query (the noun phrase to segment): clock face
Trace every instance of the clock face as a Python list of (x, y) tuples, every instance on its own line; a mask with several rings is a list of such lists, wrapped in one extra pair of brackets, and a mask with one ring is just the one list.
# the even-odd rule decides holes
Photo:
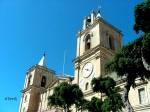
[(92, 63), (89, 63), (85, 64), (82, 70), (83, 77), (88, 77), (92, 72), (93, 68)]

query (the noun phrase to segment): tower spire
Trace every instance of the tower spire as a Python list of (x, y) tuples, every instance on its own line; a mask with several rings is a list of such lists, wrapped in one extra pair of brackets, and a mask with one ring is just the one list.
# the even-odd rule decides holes
[(45, 56), (46, 56), (45, 51), (43, 55), (43, 56), (39, 63), (37, 64), (44, 67), (46, 67), (46, 63)]
[(101, 17), (100, 10), (101, 6), (98, 6), (98, 12), (97, 17)]

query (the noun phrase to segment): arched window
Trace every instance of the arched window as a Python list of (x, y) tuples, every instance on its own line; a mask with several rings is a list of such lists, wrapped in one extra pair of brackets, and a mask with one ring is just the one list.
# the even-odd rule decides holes
[(88, 34), (85, 40), (85, 51), (91, 48), (91, 39), (90, 34)]
[(46, 83), (46, 77), (44, 76), (42, 76), (41, 82), (41, 86), (44, 87), (45, 87)]
[(88, 90), (89, 86), (89, 85), (88, 81), (85, 85), (85, 90)]
[(109, 39), (109, 43), (110, 49), (115, 51), (115, 45), (113, 36), (110, 36)]

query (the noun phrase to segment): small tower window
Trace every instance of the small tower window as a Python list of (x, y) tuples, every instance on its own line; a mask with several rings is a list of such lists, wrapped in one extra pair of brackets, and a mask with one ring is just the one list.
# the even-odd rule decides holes
[(115, 51), (115, 45), (113, 36), (110, 36), (109, 39), (109, 43), (110, 49)]
[(23, 112), (25, 112), (25, 106), (23, 109)]
[(89, 86), (89, 85), (88, 81), (85, 85), (85, 90), (88, 90)]
[(31, 76), (32, 78), (31, 74), (28, 78), (28, 81), (27, 86), (29, 86), (31, 82)]
[(25, 97), (25, 103), (27, 100), (27, 94)]
[(42, 76), (41, 82), (41, 86), (44, 87), (45, 87), (46, 83), (46, 77), (44, 76)]
[(91, 41), (90, 34), (86, 37), (85, 44), (85, 51), (91, 48)]

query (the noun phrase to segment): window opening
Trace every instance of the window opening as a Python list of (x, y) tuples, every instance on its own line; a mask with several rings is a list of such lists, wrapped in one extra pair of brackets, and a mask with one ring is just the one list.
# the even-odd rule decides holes
[(85, 42), (85, 51), (91, 48), (91, 40), (90, 35), (88, 35)]
[(110, 49), (115, 51), (114, 42), (114, 40), (112, 36), (110, 36), (109, 39), (109, 43)]
[(139, 96), (140, 104), (143, 104), (147, 103), (145, 90), (146, 89), (143, 88), (139, 89)]
[(44, 76), (42, 76), (41, 85), (43, 87), (45, 87), (46, 83), (46, 77)]
[(28, 78), (28, 81), (27, 86), (29, 86), (31, 81), (31, 74)]
[(25, 97), (25, 103), (27, 100), (27, 94)]

